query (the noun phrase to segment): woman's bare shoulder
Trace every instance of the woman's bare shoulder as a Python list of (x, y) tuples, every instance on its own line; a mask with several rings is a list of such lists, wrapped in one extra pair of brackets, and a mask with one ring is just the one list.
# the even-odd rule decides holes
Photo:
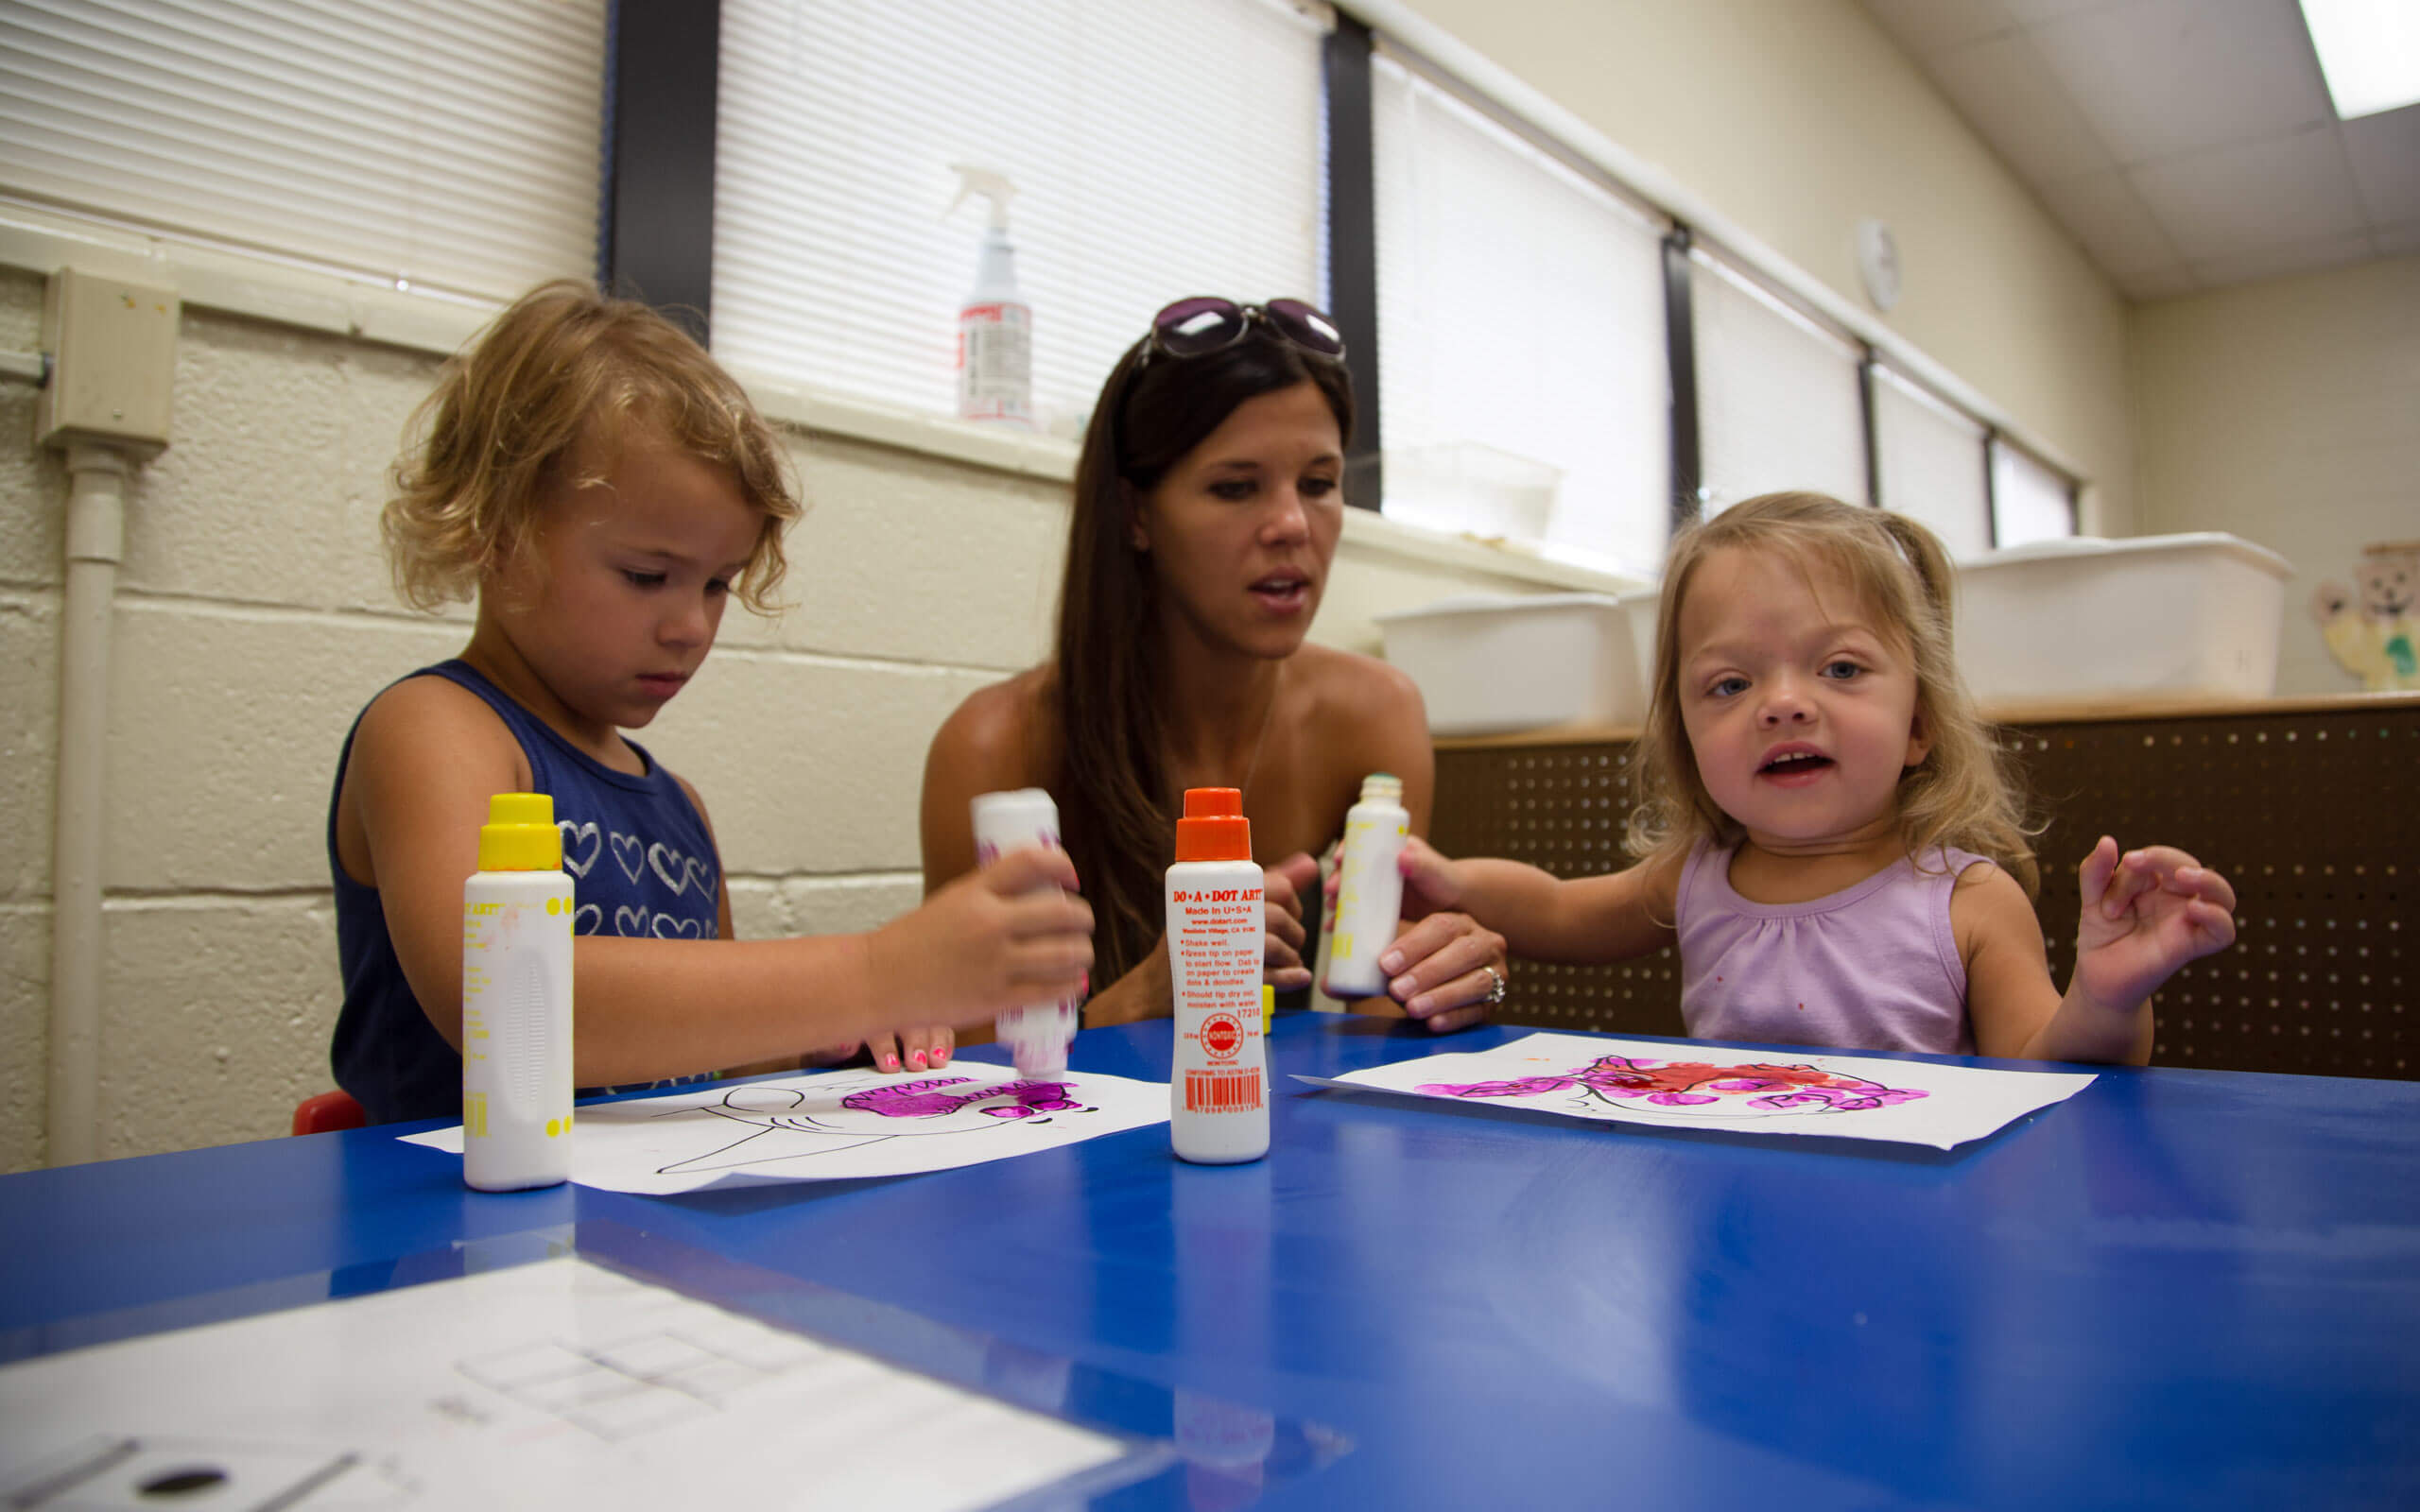
[(1379, 659), (1340, 648), (1305, 644), (1294, 657), (1295, 669), (1317, 701), (1317, 713), (1361, 724), (1402, 718), (1425, 719), (1424, 706), (1417, 687), (1403, 670)]
[(1039, 771), (1045, 750), (1049, 697), (1054, 679), (1048, 666), (1031, 668), (970, 694), (947, 718), (933, 738), (927, 766), (939, 762), (981, 771), (994, 786), (1039, 785), (1044, 774)]

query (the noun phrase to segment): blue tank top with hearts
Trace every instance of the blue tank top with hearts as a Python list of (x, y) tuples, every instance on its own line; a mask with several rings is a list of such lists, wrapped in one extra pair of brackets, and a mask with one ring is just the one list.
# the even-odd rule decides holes
[[(632, 742), (647, 772), (636, 776), (611, 769), (573, 746), (462, 661), (456, 659), (409, 675), (441, 677), (479, 696), (516, 737), (530, 769), (534, 791), (550, 794), (562, 837), (563, 866), (575, 881), (575, 934), (711, 939), (718, 933), (719, 859), (704, 822), (677, 780)], [(331, 1046), (337, 1083), (361, 1103), (373, 1123), (461, 1115), (459, 1056), (427, 1021), (405, 976), (386, 925), (379, 890), (350, 878), (337, 856), (335, 797), (332, 792), (327, 833), (344, 997)], [(339, 793), (358, 718), (338, 759), (336, 791)]]

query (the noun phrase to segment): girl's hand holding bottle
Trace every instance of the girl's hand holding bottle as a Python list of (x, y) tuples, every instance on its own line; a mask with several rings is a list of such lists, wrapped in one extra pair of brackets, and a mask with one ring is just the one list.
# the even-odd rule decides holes
[(2180, 850), (2158, 845), (2121, 854), (2115, 838), (2103, 835), (2078, 869), (2082, 903), (2072, 990), (2111, 1008), (2129, 1012), (2142, 1003), (2182, 966), (2226, 947), (2235, 939), (2235, 893), (2226, 879)]
[(1073, 890), (1079, 885), (1073, 864), (1063, 850), (1029, 848), (1004, 856), (991, 866), (958, 878), (918, 908), (868, 936), (869, 963), (875, 988), (931, 1024), (988, 1024), (1002, 1008), (1078, 995), (1093, 959), (1091, 907)]

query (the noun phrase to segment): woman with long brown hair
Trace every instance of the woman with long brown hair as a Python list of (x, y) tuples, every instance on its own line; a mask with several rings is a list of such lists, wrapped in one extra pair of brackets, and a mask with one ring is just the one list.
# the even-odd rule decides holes
[[(1098, 923), (1088, 1024), (1121, 1022), (1170, 1012), (1161, 891), (1184, 790), (1200, 786), (1239, 787), (1268, 885), (1267, 981), (1285, 991), (1311, 984), (1301, 902), (1318, 885), (1314, 854), (1334, 839), (1368, 772), (1400, 775), (1413, 833), (1426, 833), (1433, 791), (1433, 758), (1419, 694), (1403, 673), (1373, 659), (1306, 643), (1342, 527), (1344, 458), (1355, 412), (1339, 334), (1326, 316), (1296, 300), (1252, 307), (1208, 297), (1171, 303), (1110, 373), (1087, 429), (1079, 467), (1052, 659), (968, 697), (937, 733), (927, 755), (920, 825), (927, 893), (976, 868), (968, 800), (988, 790), (1046, 788)], [(1503, 940), (1462, 915), (1439, 913), (1416, 923), (1403, 958), (1420, 963), (1370, 1006), (1407, 1013), (1442, 1031), (1476, 1022), (1504, 992)]]

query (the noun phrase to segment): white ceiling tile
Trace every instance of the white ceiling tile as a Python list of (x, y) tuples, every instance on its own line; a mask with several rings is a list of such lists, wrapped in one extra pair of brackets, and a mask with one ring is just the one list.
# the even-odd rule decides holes
[(1923, 59), (1944, 49), (1958, 46), (1994, 33), (2012, 29), (2014, 25), (2000, 0), (1863, 0), (1864, 9), (1910, 55)]
[(2105, 173), (2040, 184), (2038, 192), (2055, 215), (2082, 244), (2103, 271), (2121, 282), (2126, 275), (2176, 266), (2181, 260), (2178, 249), (2152, 215), (2124, 176), (2113, 169)]
[(2231, 257), (2194, 261), (2191, 266), (2206, 287), (2215, 288), (2287, 275), (2346, 266), (2366, 260), (2373, 255), (2373, 238), (2367, 231), (2303, 241)]
[(2420, 104), (2342, 123), (2339, 129), (2359, 192), (2374, 224), (2420, 220)]
[(2188, 262), (2203, 263), (2366, 229), (2368, 223), (2341, 145), (2332, 127), (2131, 168), (2125, 173), (2145, 204)]
[(2130, 300), (2141, 301), (2170, 298), (2198, 291), (2204, 286), (2199, 278), (2184, 265), (2177, 264), (2162, 268), (2131, 274), (2117, 280), (2119, 290)]
[(2377, 252), (2383, 256), (2400, 256), (2420, 254), (2420, 220), (2409, 223), (2380, 227), (2372, 235)]
[(2034, 182), (2073, 178), (2118, 165), (2024, 34), (2007, 33), (1944, 53), (1928, 60), (1927, 69), (1962, 114), (2026, 179)]
[(2143, 163), (2334, 121), (2334, 114), (2294, 0), (2125, 0), (2119, 4), (2062, 17), (2028, 32), (2109, 149), (2124, 164)]

